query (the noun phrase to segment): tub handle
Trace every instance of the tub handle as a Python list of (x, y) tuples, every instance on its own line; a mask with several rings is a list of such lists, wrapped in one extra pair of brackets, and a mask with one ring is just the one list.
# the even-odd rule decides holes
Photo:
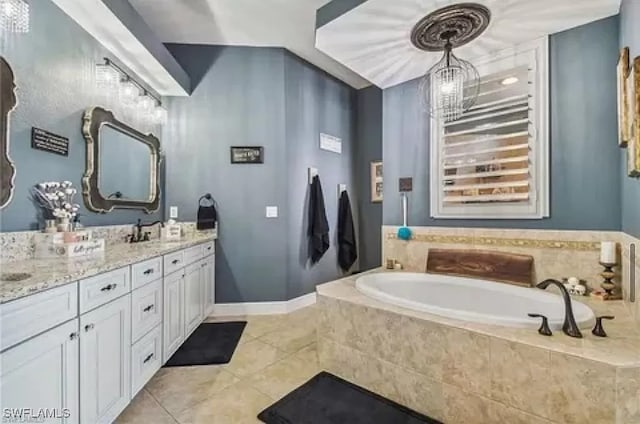
[(596, 317), (596, 323), (592, 331), (592, 334), (598, 337), (607, 337), (607, 335), (602, 325), (602, 320), (613, 320), (615, 316), (598, 316), (600, 317)]
[(540, 327), (538, 330), (539, 334), (546, 336), (551, 336), (552, 332), (550, 328), (548, 323), (548, 319), (546, 316), (539, 314), (535, 314), (529, 313), (528, 316), (532, 318), (542, 318), (542, 322)]

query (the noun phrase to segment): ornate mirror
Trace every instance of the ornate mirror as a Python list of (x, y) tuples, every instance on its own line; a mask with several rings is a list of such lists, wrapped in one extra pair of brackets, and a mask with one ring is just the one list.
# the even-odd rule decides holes
[(15, 81), (13, 72), (9, 64), (4, 58), (0, 56), (0, 208), (6, 206), (12, 198), (14, 187), (15, 167), (9, 156), (9, 129), (10, 115), (18, 103), (15, 93)]
[(117, 208), (141, 209), (148, 213), (158, 210), (160, 202), (160, 193), (159, 182), (161, 153), (159, 140), (151, 134), (146, 135), (114, 118), (113, 113), (100, 107), (95, 107), (85, 111), (83, 131), (87, 146), (86, 169), (83, 179), (83, 198), (88, 209), (96, 212), (105, 213)]

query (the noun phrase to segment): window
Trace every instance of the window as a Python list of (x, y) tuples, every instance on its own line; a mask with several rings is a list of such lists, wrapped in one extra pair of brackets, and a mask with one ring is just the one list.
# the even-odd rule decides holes
[(458, 119), (447, 123), (431, 119), (431, 214), (434, 218), (525, 219), (539, 219), (549, 216), (549, 194), (548, 79), (548, 41), (546, 37), (535, 42), (497, 53), (486, 59), (474, 62), (481, 76), (479, 95), (476, 104)]

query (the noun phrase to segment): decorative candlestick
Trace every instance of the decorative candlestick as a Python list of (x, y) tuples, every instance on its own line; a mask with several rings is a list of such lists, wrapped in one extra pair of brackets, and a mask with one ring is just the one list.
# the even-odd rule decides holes
[(603, 241), (601, 243), (600, 264), (604, 267), (604, 271), (600, 273), (604, 280), (601, 284), (602, 289), (607, 293), (603, 296), (604, 300), (618, 300), (622, 298), (620, 291), (614, 281), (616, 274), (613, 269), (617, 264), (617, 243), (612, 241)]
[(614, 299), (616, 295), (615, 293), (616, 285), (613, 281), (616, 275), (612, 268), (617, 264), (613, 263), (609, 263), (599, 262), (606, 269), (600, 274), (604, 280), (601, 284), (602, 289), (604, 289), (606, 293), (606, 299), (609, 300)]

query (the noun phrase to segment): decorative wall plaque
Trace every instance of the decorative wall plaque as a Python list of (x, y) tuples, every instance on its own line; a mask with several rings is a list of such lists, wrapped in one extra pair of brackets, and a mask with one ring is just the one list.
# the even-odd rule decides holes
[(232, 146), (230, 152), (230, 158), (232, 164), (260, 164), (264, 163), (264, 148), (261, 146)]
[(0, 57), (0, 208), (6, 206), (11, 200), (14, 188), (15, 167), (9, 155), (9, 125), (11, 112), (14, 110), (17, 104), (17, 98), (15, 92), (15, 82), (13, 72), (8, 62), (2, 57)]
[(32, 127), (31, 148), (44, 151), (64, 156), (68, 156), (69, 152), (69, 139), (65, 137), (34, 127)]

